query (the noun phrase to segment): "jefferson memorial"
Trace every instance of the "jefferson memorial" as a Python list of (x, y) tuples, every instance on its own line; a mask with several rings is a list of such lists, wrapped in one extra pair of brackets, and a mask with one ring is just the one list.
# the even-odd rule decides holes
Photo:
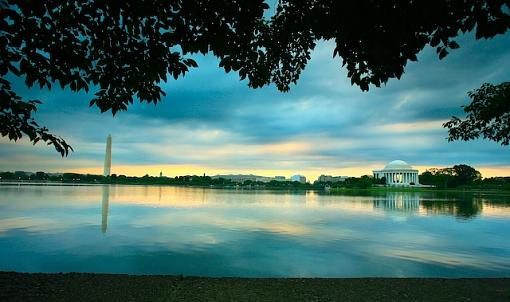
[(394, 160), (389, 163), (381, 170), (373, 170), (374, 177), (381, 180), (384, 176), (387, 185), (400, 185), (404, 186), (415, 185), (419, 185), (418, 171), (411, 166), (405, 162), (401, 160)]

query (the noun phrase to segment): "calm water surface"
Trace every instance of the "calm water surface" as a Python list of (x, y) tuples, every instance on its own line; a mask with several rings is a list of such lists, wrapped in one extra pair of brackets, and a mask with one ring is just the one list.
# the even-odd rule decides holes
[(30, 272), (98, 272), (144, 274), (173, 274), (218, 276), (362, 277), (366, 276), (397, 277), (441, 276), (445, 277), (510, 276), (510, 196), (447, 195), (434, 193), (387, 193), (372, 195), (329, 195), (312, 192), (239, 191), (233, 190), (148, 186), (0, 186), (0, 269)]

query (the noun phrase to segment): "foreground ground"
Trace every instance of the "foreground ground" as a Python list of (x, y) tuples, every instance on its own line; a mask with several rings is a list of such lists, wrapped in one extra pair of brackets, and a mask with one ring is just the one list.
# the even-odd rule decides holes
[(163, 276), (142, 276), (95, 274), (33, 274), (0, 272), (0, 301), (494, 301), (510, 301), (510, 278), (490, 279), (402, 279), (380, 278), (343, 279), (266, 279), (244, 278), (210, 278)]

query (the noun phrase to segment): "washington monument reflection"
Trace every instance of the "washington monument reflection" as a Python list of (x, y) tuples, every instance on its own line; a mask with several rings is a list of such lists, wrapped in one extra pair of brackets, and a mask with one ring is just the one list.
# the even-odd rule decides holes
[(109, 189), (110, 191), (109, 185), (103, 185), (102, 188), (102, 214), (101, 229), (102, 233), (106, 233), (108, 224), (108, 220), (109, 202)]

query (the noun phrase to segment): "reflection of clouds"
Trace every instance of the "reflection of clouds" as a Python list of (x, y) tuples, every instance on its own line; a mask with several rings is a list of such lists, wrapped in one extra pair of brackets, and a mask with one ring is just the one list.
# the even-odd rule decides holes
[(253, 213), (238, 213), (236, 214), (246, 216), (251, 215), (256, 217), (251, 218), (241, 217), (233, 217), (227, 213), (210, 212), (192, 213), (185, 213), (184, 217), (182, 212), (176, 213), (169, 213), (161, 215), (147, 217), (143, 219), (138, 219), (133, 225), (139, 227), (147, 227), (161, 225), (169, 225), (181, 227), (188, 226), (192, 224), (235, 231), (245, 231), (258, 232), (258, 231), (283, 234), (295, 236), (300, 236), (312, 234), (314, 226), (310, 226), (305, 224), (294, 224), (282, 221), (276, 217), (270, 218), (264, 217), (263, 212), (259, 215)]
[(0, 234), (15, 229), (24, 229), (35, 232), (39, 231), (43, 231), (57, 227), (57, 222), (50, 219), (45, 218), (33, 217), (14, 217), (12, 218), (0, 219)]
[[(121, 186), (111, 185), (109, 189), (109, 203), (117, 205), (136, 205), (156, 207), (187, 208), (223, 208), (298, 209), (307, 208), (311, 210), (328, 209), (332, 211), (342, 211), (373, 216), (380, 216), (387, 212), (434, 216), (438, 215), (461, 216), (469, 217), (475, 215), (492, 217), (496, 216), (510, 218), (510, 208), (506, 202), (494, 202), (494, 198), (490, 196), (482, 198), (466, 196), (461, 199), (455, 199), (424, 193), (389, 192), (382, 195), (366, 196), (324, 195), (313, 192), (262, 191), (256, 190), (232, 190), (163, 186)], [(48, 208), (89, 208), (94, 206), (98, 200), (102, 200), (103, 186), (2, 186), (2, 198), (9, 200), (17, 200), (22, 196), (23, 202), (0, 203), (4, 209), (21, 210)]]
[(445, 266), (469, 267), (486, 270), (510, 270), (510, 265), (507, 258), (495, 256), (493, 255), (489, 258), (458, 252), (450, 252), (444, 251), (438, 252), (423, 250), (416, 250), (396, 248), (383, 248), (378, 250), (382, 254), (380, 255), (408, 260), (415, 262), (430, 264), (437, 264)]
[(498, 206), (491, 204), (484, 203), (482, 213), (482, 215), (487, 217), (502, 218), (509, 218), (510, 216), (510, 206), (508, 207), (504, 207)]
[(24, 216), (19, 216), (11, 218), (0, 219), (0, 233), (19, 229), (28, 232), (51, 234), (62, 232), (66, 232), (72, 229), (90, 225), (97, 225), (97, 218), (93, 215), (87, 215), (74, 213), (74, 214), (62, 212), (59, 212), (50, 214), (46, 213), (38, 214), (28, 213)]
[(391, 215), (390, 218), (392, 221), (402, 223), (407, 221), (408, 219), (408, 217), (404, 216), (399, 216)]
[(110, 202), (117, 204), (132, 205), (140, 205), (156, 207), (187, 208), (279, 208), (290, 209), (301, 208), (341, 210), (348, 212), (356, 212), (379, 216), (373, 209), (371, 198), (366, 196), (359, 196), (319, 195), (314, 192), (261, 191), (257, 190), (230, 190), (218, 189), (173, 187), (169, 186), (157, 187), (128, 186), (111, 186), (117, 190), (110, 193)]
[[(90, 207), (96, 205), (101, 195), (101, 186), (92, 185), (90, 186), (62, 186), (58, 185), (38, 186), (18, 186), (2, 185), (0, 188), (0, 206), (5, 209), (26, 210), (48, 208), (81, 208)], [(4, 200), (13, 202), (2, 202)]]
[[(503, 262), (510, 252), (510, 242), (504, 241), (508, 220), (481, 215), (462, 223), (447, 216), (420, 212), (423, 207), (432, 208), (449, 203), (458, 206), (455, 200), (424, 194), (391, 193), (374, 196), (349, 196), (325, 195), (313, 192), (294, 194), (288, 192), (215, 190), (198, 188), (135, 186), (99, 186), (89, 188), (73, 187), (79, 197), (75, 202), (67, 189), (41, 188), (36, 194), (30, 188), (22, 188), (15, 194), (0, 194), (0, 232), (2, 240), (23, 240), (27, 243), (10, 248), (0, 241), (0, 254), (9, 256), (8, 262), (26, 251), (22, 249), (27, 246), (37, 251), (43, 261), (69, 252), (73, 261), (103, 261), (109, 256), (129, 263), (140, 262), (140, 267), (158, 262), (159, 273), (185, 273), (190, 271), (176, 269), (165, 271), (163, 267), (186, 261), (197, 270), (196, 274), (204, 274), (203, 267), (210, 264), (211, 271), (224, 272), (223, 267), (235, 272), (245, 272), (262, 275), (272, 273), (296, 276), (409, 276), (458, 272), (493, 272), (502, 274), (510, 270)], [(496, 211), (498, 204), (488, 207), (494, 199), (472, 199), (485, 205), (483, 210)], [(115, 261), (100, 268), (106, 271), (119, 263)], [(101, 236), (99, 229), (108, 232), (107, 236)], [(486, 267), (481, 266), (482, 261), (488, 263)]]
[[(295, 194), (284, 192), (229, 190), (218, 190), (202, 188), (189, 188), (162, 186), (93, 186), (91, 187), (41, 187), (1, 188), (4, 197), (15, 202), (0, 203), (2, 209), (23, 211), (24, 216), (27, 209), (56, 208), (88, 208), (92, 200), (102, 199), (101, 216), (101, 231), (106, 232), (108, 225), (108, 212), (110, 203), (116, 206), (143, 206), (187, 210), (177, 215), (163, 211), (164, 215), (146, 215), (132, 222), (128, 216), (124, 217), (126, 223), (139, 227), (170, 226), (184, 226), (198, 224), (214, 227), (245, 231), (257, 230), (279, 234), (286, 234), (294, 236), (322, 236), (326, 239), (331, 238), (344, 238), (354, 235), (351, 227), (344, 225), (334, 233), (329, 228), (328, 223), (334, 223), (337, 215), (341, 215), (342, 219), (377, 217), (381, 219), (389, 213), (403, 213), (407, 215), (389, 215), (385, 218), (397, 222), (405, 223), (409, 217), (417, 215), (457, 215), (458, 205), (447, 199), (441, 200), (418, 194), (400, 193), (391, 192), (381, 196), (354, 196), (320, 195), (314, 192)], [(510, 207), (492, 205), (485, 207), (482, 213), (490, 217), (510, 217)], [(70, 219), (69, 225), (77, 224), (83, 221), (83, 216), (78, 219)], [(476, 200), (485, 204), (490, 203), (490, 198)], [(33, 212), (34, 221), (39, 221), (39, 213)]]

